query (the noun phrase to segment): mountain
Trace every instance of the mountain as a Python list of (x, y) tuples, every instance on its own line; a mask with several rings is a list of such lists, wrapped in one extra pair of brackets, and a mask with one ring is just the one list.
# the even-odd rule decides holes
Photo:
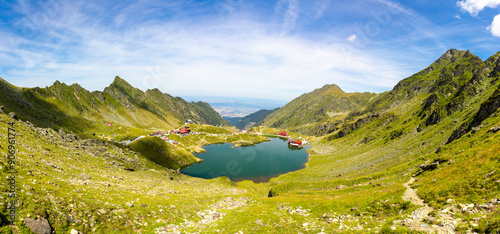
[[(328, 200), (328, 194), (338, 194), (342, 204), (348, 204), (363, 212), (374, 212), (375, 217), (383, 213), (388, 216), (400, 209), (384, 209), (384, 194), (398, 193), (418, 207), (418, 212), (424, 212), (423, 204), (434, 210), (436, 214), (423, 213), (423, 218), (435, 221), (427, 224), (431, 229), (420, 228), (418, 222), (407, 216), (394, 219), (405, 219), (401, 226), (414, 231), (441, 232), (434, 222), (445, 223), (446, 217), (440, 213), (452, 209), (459, 213), (456, 218), (465, 219), (476, 217), (474, 211), (483, 214), (481, 220), (471, 224), (465, 224), (457, 219), (451, 230), (461, 233), (470, 230), (480, 233), (489, 233), (499, 229), (499, 210), (480, 211), (479, 207), (495, 205), (500, 197), (500, 143), (500, 52), (484, 61), (470, 52), (452, 49), (445, 53), (427, 68), (399, 82), (392, 90), (373, 96), (357, 109), (344, 109), (347, 113), (340, 117), (337, 129), (318, 138), (310, 152), (312, 158), (307, 169), (284, 175), (273, 181), (270, 196), (277, 196), (282, 200), (291, 199), (299, 194), (306, 194), (310, 197), (323, 196)], [(322, 95), (319, 89), (309, 94), (303, 95), (268, 117), (264, 122), (283, 128), (296, 128), (297, 124), (287, 120), (276, 124), (283, 117), (275, 118), (278, 113), (290, 113), (290, 119), (296, 119), (299, 100), (308, 98), (310, 106), (325, 106), (314, 100), (314, 95)], [(404, 196), (413, 191), (423, 202), (419, 204)], [(325, 118), (311, 125), (323, 125), (332, 120)], [(462, 204), (472, 204), (470, 209), (453, 207), (466, 207)], [(351, 200), (358, 196), (366, 197), (355, 201)], [(392, 207), (398, 207), (400, 203), (393, 203)], [(338, 89), (331, 96), (338, 95)], [(364, 206), (358, 203), (368, 201)]]
[(378, 95), (374, 93), (347, 93), (342, 90), (336, 85), (326, 85), (309, 93), (303, 94), (265, 118), (264, 125), (276, 128), (283, 128), (308, 135), (324, 135), (337, 130), (338, 126), (342, 124), (342, 120), (350, 113), (355, 112), (359, 112), (365, 109)]
[(278, 110), (280, 108), (275, 108), (277, 109), (269, 110), (260, 110), (254, 113), (248, 115), (238, 120), (238, 121), (233, 125), (239, 129), (243, 129), (250, 128), (258, 124), (262, 121), (268, 116)]
[(65, 128), (78, 133), (88, 132), (99, 128), (106, 122), (110, 122), (125, 126), (144, 129), (155, 128), (161, 128), (165, 129), (178, 127), (188, 119), (200, 124), (222, 125), (226, 126), (230, 124), (225, 120), (206, 103), (200, 102), (187, 102), (181, 98), (171, 96), (155, 89), (144, 92), (132, 86), (120, 77), (116, 77), (112, 83), (102, 91), (89, 92), (77, 84), (67, 85), (58, 81), (49, 87), (41, 88), (18, 88), (1, 79), (0, 84), (1, 93), (0, 105), (4, 106), (6, 110), (15, 112), (21, 119), (29, 121), (41, 127)]

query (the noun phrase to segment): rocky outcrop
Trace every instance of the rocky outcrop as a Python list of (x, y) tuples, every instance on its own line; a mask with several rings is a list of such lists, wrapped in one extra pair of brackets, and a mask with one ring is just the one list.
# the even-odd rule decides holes
[(497, 89), (492, 96), (490, 96), (488, 100), (482, 103), (479, 110), (476, 113), (470, 122), (465, 123), (455, 130), (449, 138), (447, 142), (448, 144), (471, 131), (476, 127), (480, 125), (483, 121), (494, 113), (499, 109), (500, 105), (500, 86), (498, 86)]
[(49, 234), (53, 231), (52, 230), (48, 221), (44, 218), (40, 218), (35, 220), (31, 218), (25, 218), (25, 224), (33, 233), (40, 234)]

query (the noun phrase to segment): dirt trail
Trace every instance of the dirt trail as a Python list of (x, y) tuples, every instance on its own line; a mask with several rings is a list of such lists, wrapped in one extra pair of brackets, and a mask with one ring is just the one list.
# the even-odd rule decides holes
[[(420, 207), (411, 214), (410, 217), (405, 219), (402, 224), (406, 226), (411, 230), (422, 231), (429, 233), (437, 233), (441, 234), (456, 233), (455, 230), (456, 225), (459, 223), (459, 220), (454, 219), (448, 214), (439, 211), (436, 218), (429, 216), (430, 211), (431, 212), (435, 210), (426, 204), (424, 202), (410, 186), (415, 180), (413, 176), (408, 182), (403, 184), (405, 186), (406, 190), (403, 196), (403, 200), (410, 201), (411, 203)], [(437, 220), (439, 224), (437, 225), (430, 225), (424, 222), (424, 219), (431, 220)]]

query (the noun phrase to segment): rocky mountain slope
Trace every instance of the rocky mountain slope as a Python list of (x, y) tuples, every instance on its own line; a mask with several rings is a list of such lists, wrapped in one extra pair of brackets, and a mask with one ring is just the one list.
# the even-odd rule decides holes
[(341, 120), (346, 117), (349, 113), (362, 111), (378, 95), (373, 93), (346, 93), (336, 85), (325, 85), (325, 86), (310, 93), (303, 94), (265, 118), (263, 122), (265, 125), (277, 128), (285, 128), (291, 131), (299, 132), (308, 135), (324, 135), (335, 131), (342, 122)]
[(155, 128), (172, 128), (177, 127), (188, 119), (200, 124), (229, 125), (225, 120), (206, 103), (200, 102), (187, 102), (181, 98), (168, 95), (163, 93), (157, 89), (149, 90), (145, 92), (133, 87), (120, 77), (116, 77), (112, 84), (105, 88), (103, 92), (97, 91), (89, 92), (77, 84), (69, 85), (56, 81), (52, 86), (44, 88), (20, 88), (12, 86), (4, 80), (0, 79), (0, 105), (4, 106), (7, 111), (15, 111), (20, 118), (44, 127), (65, 128), (75, 132), (82, 133), (100, 129), (100, 125), (109, 122), (125, 126), (144, 129)]

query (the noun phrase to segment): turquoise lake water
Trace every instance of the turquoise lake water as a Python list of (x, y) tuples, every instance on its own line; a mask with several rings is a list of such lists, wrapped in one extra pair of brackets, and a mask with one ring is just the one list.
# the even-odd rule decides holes
[(299, 149), (295, 147), (289, 147), (286, 140), (279, 138), (269, 138), (271, 141), (250, 146), (233, 148), (231, 143), (210, 145), (203, 147), (207, 153), (194, 154), (205, 161), (191, 165), (181, 170), (181, 173), (191, 176), (209, 179), (224, 176), (229, 177), (232, 181), (251, 180), (255, 182), (265, 182), (272, 178), (285, 173), (298, 170), (303, 168), (308, 159), (308, 154), (305, 150), (311, 147), (309, 146)]

